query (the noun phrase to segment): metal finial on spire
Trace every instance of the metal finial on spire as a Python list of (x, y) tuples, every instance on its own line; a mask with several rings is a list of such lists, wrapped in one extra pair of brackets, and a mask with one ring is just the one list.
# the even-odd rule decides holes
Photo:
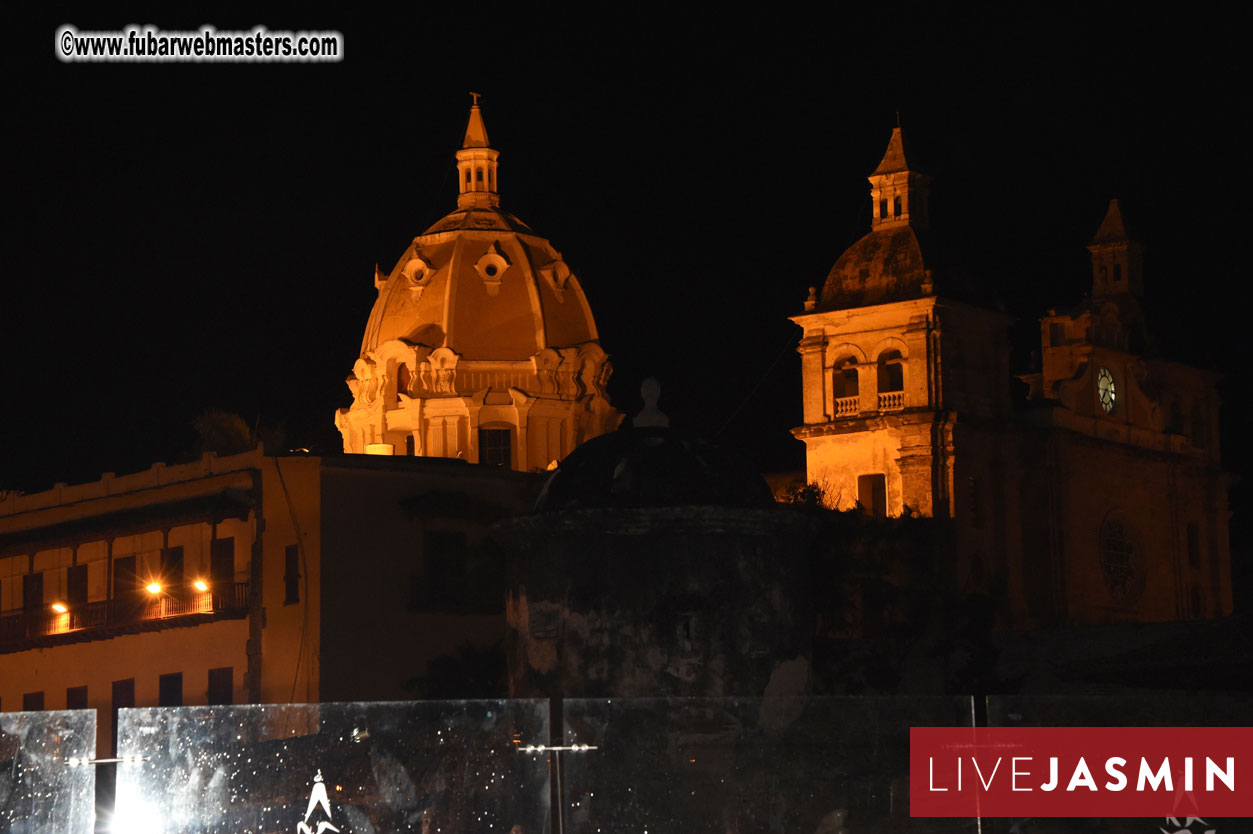
[[(472, 106), (477, 107), (479, 103), (479, 99), (482, 95), (478, 93), (472, 91), (468, 93), (472, 96)], [(899, 123), (899, 116), (898, 121)]]
[(901, 122), (899, 106), (896, 110), (896, 127), (901, 129)]

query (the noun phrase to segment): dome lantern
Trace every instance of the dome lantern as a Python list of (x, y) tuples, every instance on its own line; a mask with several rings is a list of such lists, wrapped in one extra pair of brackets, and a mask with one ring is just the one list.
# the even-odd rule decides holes
[(480, 94), (472, 92), (473, 101), (462, 147), (456, 153), (459, 189), (458, 208), (495, 207), (499, 205), (497, 178), (498, 168), (498, 152), (491, 147), (478, 102)]

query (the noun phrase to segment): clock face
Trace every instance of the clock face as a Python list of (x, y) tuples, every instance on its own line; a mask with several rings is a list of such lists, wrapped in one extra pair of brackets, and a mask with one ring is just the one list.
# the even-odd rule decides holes
[(1116, 401), (1116, 387), (1112, 372), (1107, 368), (1103, 367), (1099, 369), (1097, 381), (1097, 394), (1100, 405), (1106, 413), (1112, 412)]

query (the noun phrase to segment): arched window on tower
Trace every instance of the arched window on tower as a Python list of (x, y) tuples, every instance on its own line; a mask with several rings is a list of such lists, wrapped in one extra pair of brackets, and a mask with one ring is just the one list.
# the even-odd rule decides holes
[(844, 357), (836, 362), (833, 371), (833, 395), (835, 407), (835, 416), (840, 417), (860, 413), (859, 394), (859, 379), (856, 361), (851, 357)]
[(899, 350), (886, 350), (878, 356), (877, 367), (878, 405), (880, 410), (893, 410), (903, 408), (904, 404), (903, 365), (903, 359)]
[(467, 184), (471, 183), (471, 170), (467, 167), (465, 171), (465, 183)]
[(899, 196), (895, 196), (893, 202), (893, 216), (897, 218), (901, 217), (902, 213), (902, 198)]
[(478, 182), (482, 183), (484, 178), (482, 169), (477, 169), (477, 174), (476, 178)]
[(888, 201), (885, 199), (881, 199), (879, 203), (879, 219), (886, 219), (888, 216)]

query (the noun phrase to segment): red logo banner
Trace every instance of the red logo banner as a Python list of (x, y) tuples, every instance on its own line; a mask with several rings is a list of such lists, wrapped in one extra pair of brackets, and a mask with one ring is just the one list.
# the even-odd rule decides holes
[(1221, 728), (1109, 728), (1077, 727), (957, 728), (915, 727), (910, 730), (910, 808), (913, 817), (1253, 817), (1253, 727)]

